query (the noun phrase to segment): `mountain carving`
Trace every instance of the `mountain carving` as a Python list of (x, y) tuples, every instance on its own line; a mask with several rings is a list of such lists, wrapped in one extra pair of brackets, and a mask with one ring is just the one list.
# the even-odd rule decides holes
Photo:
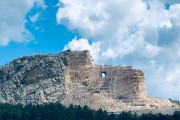
[(61, 53), (52, 55), (36, 55), (28, 56), (20, 58), (14, 60), (8, 64), (0, 67), (0, 103), (24, 104), (31, 103), (36, 104), (40, 104), (54, 102), (60, 102), (65, 106), (69, 106), (70, 104), (79, 105), (87, 105), (95, 110), (100, 108), (108, 111), (109, 112), (115, 112), (130, 111), (135, 112), (139, 114), (152, 112), (153, 113), (172, 114), (175, 110), (180, 110), (180, 106), (177, 104), (165, 99), (155, 98), (149, 97), (147, 94), (145, 82), (144, 78), (144, 74), (141, 70), (137, 70), (129, 66), (116, 66), (104, 65), (106, 66), (92, 64), (92, 59), (89, 51), (72, 51), (68, 50)]

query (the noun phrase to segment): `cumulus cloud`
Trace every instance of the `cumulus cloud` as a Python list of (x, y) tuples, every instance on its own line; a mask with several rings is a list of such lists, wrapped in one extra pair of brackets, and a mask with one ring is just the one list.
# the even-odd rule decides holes
[(68, 49), (72, 50), (76, 50), (80, 51), (83, 50), (87, 50), (91, 51), (91, 54), (93, 58), (95, 61), (94, 61), (96, 64), (99, 58), (98, 57), (98, 55), (100, 51), (99, 46), (100, 45), (97, 41), (97, 43), (92, 43), (91, 45), (87, 39), (80, 38), (82, 39), (77, 40), (77, 38), (74, 38), (71, 42), (67, 43), (69, 44), (65, 46), (64, 49), (64, 50), (68, 50)]
[[(162, 97), (180, 99), (180, 89), (179, 83), (180, 79), (179, 75), (180, 63), (179, 59), (180, 57), (180, 50), (178, 46), (180, 45), (180, 5), (178, 0), (171, 1), (167, 0), (158, 0), (160, 1), (153, 0), (149, 1), (141, 0), (134, 0), (133, 2), (130, 0), (113, 0), (109, 1), (99, 0), (72, 0), (74, 1), (66, 0), (59, 0), (61, 5), (56, 15), (58, 23), (66, 25), (70, 30), (76, 30), (79, 35), (86, 39), (74, 39), (70, 42), (64, 47), (74, 50), (80, 50), (87, 49), (91, 51), (96, 62), (97, 63), (112, 64), (112, 60), (117, 64), (123, 64), (128, 62), (121, 63), (124, 61), (131, 61), (133, 64), (136, 68), (144, 69), (147, 84), (147, 88), (150, 95)], [(168, 10), (165, 5), (165, 4), (171, 4)], [(91, 44), (87, 41), (92, 40)], [(173, 83), (177, 83), (176, 85)]]
[[(156, 35), (161, 23), (164, 26), (166, 21), (166, 17), (162, 6), (155, 5), (157, 6), (152, 5), (153, 9), (147, 10), (147, 4), (140, 0), (136, 0), (133, 2), (129, 0), (125, 1), (119, 0), (120, 1), (114, 0), (105, 2), (101, 0), (95, 1), (89, 0), (85, 1), (79, 0), (70, 1), (64, 0), (60, 0), (64, 7), (60, 7), (57, 14), (57, 22), (63, 24), (67, 25), (69, 29), (73, 29), (78, 30), (81, 35), (85, 38), (91, 39), (95, 42), (98, 41), (101, 45), (101, 51), (102, 49), (101, 55), (107, 55), (107, 53), (111, 52), (115, 53), (111, 57), (115, 58), (118, 56), (123, 56), (131, 53), (140, 49), (146, 49), (150, 48), (150, 49), (154, 48), (156, 50), (152, 50), (156, 53), (152, 53), (151, 55), (157, 54), (158, 51), (156, 47), (158, 36), (152, 36), (155, 37), (151, 40), (151, 35), (148, 36), (149, 32), (154, 31), (153, 35)], [(149, 39), (150, 41), (146, 42), (146, 39)], [(158, 1), (157, 4), (161, 4)], [(150, 23), (152, 25), (149, 27)], [(147, 38), (145, 39), (145, 37), (149, 37)], [(151, 46), (153, 47), (146, 47)], [(149, 3), (152, 4), (154, 3)]]
[(8, 0), (3, 0), (5, 1), (1, 1), (0, 8), (0, 32), (0, 45), (6, 45), (10, 42), (12, 41), (17, 42), (22, 42), (32, 40), (33, 38), (32, 34), (25, 28), (26, 20), (26, 14), (31, 10), (33, 6), (40, 7), (44, 9), (45, 9), (45, 5), (43, 0), (18, 0), (14, 1)]

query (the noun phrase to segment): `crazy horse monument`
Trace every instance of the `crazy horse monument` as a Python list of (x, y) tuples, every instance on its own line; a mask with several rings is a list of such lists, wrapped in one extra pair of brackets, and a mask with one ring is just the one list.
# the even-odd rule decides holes
[(0, 67), (0, 103), (10, 103), (15, 104), (19, 103), (24, 104), (31, 103), (36, 104), (40, 104), (54, 102), (60, 102), (65, 106), (69, 106), (70, 104), (79, 105), (86, 105), (93, 109), (98, 109), (100, 108), (109, 112), (114, 112), (118, 113), (124, 111), (129, 111), (140, 114), (145, 113), (154, 113), (171, 114), (175, 111), (180, 109), (179, 105), (168, 100), (164, 99), (149, 97), (147, 94), (145, 82), (144, 78), (144, 74), (141, 70), (137, 70), (129, 66), (113, 66), (107, 65), (103, 66), (99, 65), (93, 65), (91, 56), (89, 51), (72, 51), (69, 50), (53, 55), (37, 55), (27, 56), (20, 58), (14, 60), (8, 64)]

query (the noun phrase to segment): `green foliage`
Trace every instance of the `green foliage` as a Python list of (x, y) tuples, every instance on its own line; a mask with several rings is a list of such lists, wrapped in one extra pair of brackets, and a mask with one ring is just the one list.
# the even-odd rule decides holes
[(130, 113), (132, 112), (123, 112), (118, 115), (118, 120), (137, 120), (138, 118), (139, 117), (135, 114)]
[(51, 103), (47, 104), (39, 105), (34, 105), (30, 104), (25, 106), (19, 105), (21, 104), (16, 105), (4, 104), (0, 104), (0, 120), (180, 120), (180, 112), (176, 112), (172, 115), (152, 114), (144, 114), (140, 116), (135, 115), (137, 114), (133, 114), (130, 112), (123, 112), (119, 114), (107, 113), (107, 111), (103, 111), (102, 109), (97, 110), (93, 110), (86, 106), (82, 107), (78, 106), (75, 106), (71, 105), (67, 108), (63, 106), (59, 103)]

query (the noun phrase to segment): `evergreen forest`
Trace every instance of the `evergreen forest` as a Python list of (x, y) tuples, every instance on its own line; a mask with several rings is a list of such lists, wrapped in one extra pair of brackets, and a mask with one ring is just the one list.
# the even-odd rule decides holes
[(103, 111), (102, 109), (97, 110), (93, 110), (89, 108), (86, 106), (83, 107), (70, 105), (69, 107), (65, 107), (59, 103), (48, 103), (50, 104), (36, 105), (29, 104), (25, 106), (24, 106), (20, 104), (16, 105), (6, 104), (0, 104), (0, 120), (180, 120), (180, 112), (176, 112), (172, 115), (152, 114), (144, 114), (140, 116), (133, 114), (129, 112), (123, 112), (119, 114), (108, 113), (107, 111)]

